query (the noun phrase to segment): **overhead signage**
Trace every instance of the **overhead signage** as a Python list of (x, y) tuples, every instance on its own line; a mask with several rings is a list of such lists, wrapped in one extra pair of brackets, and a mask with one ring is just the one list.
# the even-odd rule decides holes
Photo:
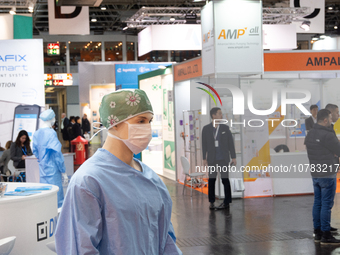
[(52, 80), (52, 74), (44, 74), (44, 80)]
[(53, 86), (69, 86), (73, 85), (73, 80), (53, 80), (52, 82)]
[(44, 83), (45, 86), (52, 86), (52, 80), (45, 80)]
[(256, 74), (263, 73), (263, 57), (262, 34), (262, 2), (258, 0), (241, 0), (237, 1), (231, 0), (225, 0), (223, 1), (211, 1), (203, 8), (201, 13), (202, 33), (202, 53), (203, 75), (208, 75), (216, 73), (233, 74)]
[(262, 2), (258, 1), (238, 0), (240, 1), (228, 0), (214, 2), (214, 19), (215, 31), (214, 35), (215, 43), (215, 73), (234, 73), (232, 74), (249, 73), (254, 74), (263, 72), (263, 58), (262, 35)]
[(264, 53), (264, 71), (267, 72), (298, 71), (330, 71), (334, 70), (338, 71), (340, 68), (340, 52), (306, 52), (274, 53)]
[(51, 56), (56, 55), (60, 55), (60, 44), (58, 43), (48, 43), (47, 46), (47, 55)]
[(121, 87), (122, 89), (127, 88), (138, 88), (138, 75), (155, 70), (159, 69), (159, 66), (165, 64), (159, 63), (154, 64), (152, 63), (149, 64), (147, 63), (143, 64), (116, 64), (115, 67), (115, 73), (116, 85), (117, 87)]
[[(142, 56), (148, 53), (148, 52), (157, 50), (164, 51), (172, 50), (175, 51), (200, 50), (202, 49), (201, 38), (201, 27), (199, 24), (193, 25), (195, 24), (182, 24), (178, 25), (152, 25), (148, 27), (141, 31), (138, 35), (138, 55)], [(164, 58), (160, 61), (166, 61)]]
[(195, 59), (190, 61), (179, 64), (174, 66), (174, 80), (175, 82), (189, 79), (202, 76), (202, 60), (200, 57), (199, 59)]
[(49, 33), (50, 35), (54, 34), (60, 35), (79, 34), (83, 35), (90, 34), (89, 19), (89, 7), (87, 6), (78, 7), (66, 6), (56, 6), (56, 0), (48, 0), (48, 11)]
[(70, 73), (55, 73), (57, 74), (53, 74), (53, 80), (72, 80), (73, 78), (72, 79), (72, 74)]

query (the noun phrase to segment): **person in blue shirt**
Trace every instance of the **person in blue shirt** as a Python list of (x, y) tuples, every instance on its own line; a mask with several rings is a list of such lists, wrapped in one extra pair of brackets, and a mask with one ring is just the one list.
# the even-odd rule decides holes
[(144, 91), (136, 89), (137, 90), (120, 90), (104, 96), (99, 111), (102, 124), (108, 129), (108, 136), (103, 147), (97, 150), (95, 154), (82, 165), (72, 177), (57, 224), (55, 237), (57, 254), (92, 254), (123, 254), (171, 255), (183, 254), (176, 245), (176, 239), (171, 221), (172, 202), (167, 188), (155, 172), (142, 162), (133, 158), (133, 154), (137, 154), (146, 148), (152, 137), (151, 122), (153, 115), (152, 107), (148, 98)]
[(42, 127), (35, 132), (33, 136), (33, 154), (37, 157), (39, 164), (40, 179), (40, 183), (46, 183), (55, 185), (59, 187), (58, 196), (58, 209), (62, 206), (64, 198), (62, 183), (62, 173), (65, 173), (64, 157), (61, 151), (61, 144), (58, 139), (57, 134), (52, 127), (52, 126), (55, 121), (55, 114), (52, 109), (48, 109), (40, 114), (40, 118), (43, 122)]

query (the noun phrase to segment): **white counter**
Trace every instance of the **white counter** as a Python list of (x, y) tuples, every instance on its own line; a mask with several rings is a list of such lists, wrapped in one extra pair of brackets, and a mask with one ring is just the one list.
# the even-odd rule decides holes
[[(47, 248), (46, 244), (50, 242), (54, 241), (54, 234), (56, 226), (58, 210), (57, 205), (57, 193), (59, 189), (57, 186), (53, 186), (51, 190), (41, 192), (41, 193), (29, 196), (8, 196), (0, 197), (0, 239), (12, 236), (16, 236), (15, 245), (10, 255), (20, 255), (27, 254), (42, 255), (55, 254)], [(6, 183), (8, 186), (7, 191), (14, 191), (16, 187), (39, 186), (43, 186), (47, 184), (33, 183)]]
[[(314, 192), (313, 187), (312, 178), (310, 173), (304, 166), (304, 172), (295, 174), (293, 173), (275, 173), (271, 174), (272, 179), (273, 191), (273, 195), (285, 195), (306, 194)], [(279, 166), (281, 165), (291, 167), (291, 165), (297, 167), (302, 164), (309, 164), (307, 152), (289, 152), (285, 153), (274, 153), (270, 154), (271, 158), (271, 165), (275, 166)]]
[[(26, 182), (30, 182), (39, 183), (40, 181), (39, 165), (36, 157), (34, 155), (25, 158), (26, 172)], [(64, 159), (64, 161), (67, 175), (69, 178), (73, 175), (74, 171), (74, 154), (76, 153), (65, 153), (64, 155), (63, 153)]]

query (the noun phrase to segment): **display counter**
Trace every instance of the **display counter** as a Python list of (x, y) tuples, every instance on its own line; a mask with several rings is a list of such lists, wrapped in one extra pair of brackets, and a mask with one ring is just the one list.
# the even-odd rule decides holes
[[(304, 152), (297, 152), (275, 153), (271, 153), (271, 165), (276, 166), (285, 166), (291, 169), (291, 173), (279, 172), (275, 172), (271, 174), (272, 179), (273, 191), (273, 195), (285, 195), (306, 194), (313, 193), (313, 187), (312, 178), (308, 169), (306, 172), (306, 165), (304, 164), (309, 164), (308, 156), (306, 151)], [(300, 166), (301, 172), (295, 174), (293, 168), (298, 169)]]
[[(47, 191), (42, 191), (41, 193), (28, 196), (8, 196), (0, 197), (0, 224), (1, 228), (0, 235), (0, 239), (12, 236), (16, 236), (15, 245), (10, 255), (20, 255), (27, 254), (42, 255), (55, 254), (47, 248), (46, 244), (54, 241), (54, 234), (56, 226), (58, 213), (57, 202), (57, 193), (59, 189), (57, 186), (52, 186), (52, 189)], [(14, 191), (17, 187), (38, 186), (44, 186), (47, 184), (33, 183), (6, 183), (8, 186), (6, 191)]]
[[(40, 183), (40, 180), (39, 165), (36, 157), (34, 155), (25, 158), (25, 163), (26, 167), (25, 172), (26, 170), (26, 182)], [(64, 155), (63, 153), (66, 172), (66, 173), (69, 178), (70, 179), (74, 172), (74, 157), (75, 153), (65, 153)]]

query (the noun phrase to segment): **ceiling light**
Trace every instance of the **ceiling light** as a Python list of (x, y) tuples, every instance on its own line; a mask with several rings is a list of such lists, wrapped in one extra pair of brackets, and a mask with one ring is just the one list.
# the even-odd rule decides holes
[(128, 28), (128, 26), (127, 26), (123, 28), (123, 30), (127, 30)]
[(32, 13), (34, 9), (34, 5), (31, 1), (31, 3), (29, 3), (28, 7), (28, 11)]
[(310, 30), (310, 26), (311, 22), (306, 20), (304, 21), (303, 21), (300, 27), (301, 28), (306, 31)]
[(326, 35), (322, 35), (321, 34), (320, 38), (324, 39), (328, 37)]
[(313, 37), (312, 40), (315, 41), (319, 39), (317, 37)]
[(176, 18), (172, 17), (171, 16), (170, 21), (175, 21), (175, 19)]
[(16, 13), (16, 7), (12, 7), (12, 8), (9, 13), (12, 15), (15, 15)]
[(97, 22), (97, 20), (94, 16), (92, 19), (91, 17), (91, 22)]
[(338, 29), (338, 26), (334, 26), (334, 29)]
[(101, 6), (101, 10), (106, 10), (106, 6)]
[(333, 8), (334, 7), (330, 6), (329, 5), (328, 10), (333, 10)]

